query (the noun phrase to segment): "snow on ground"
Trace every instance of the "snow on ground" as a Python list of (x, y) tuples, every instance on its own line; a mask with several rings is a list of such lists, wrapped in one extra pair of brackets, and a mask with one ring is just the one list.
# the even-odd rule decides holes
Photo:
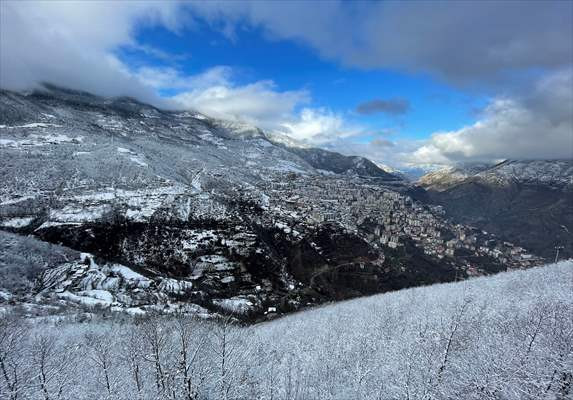
[(129, 268), (119, 264), (115, 264), (111, 267), (111, 271), (121, 276), (122, 278), (131, 283), (135, 283), (137, 287), (147, 287), (151, 284), (151, 280)]
[(79, 143), (83, 141), (83, 137), (79, 136), (73, 138), (63, 134), (59, 134), (41, 135), (32, 134), (25, 139), (0, 139), (0, 147), (16, 148), (24, 146), (44, 146), (50, 144), (73, 143)]
[(96, 289), (92, 289), (90, 290), (80, 291), (79, 290), (78, 295), (82, 296), (89, 297), (103, 301), (110, 304), (114, 302), (114, 297), (110, 292), (106, 290)]
[(71, 205), (66, 205), (63, 209), (53, 210), (50, 211), (49, 216), (50, 221), (64, 222), (69, 223), (78, 223), (94, 221), (101, 218), (106, 213), (111, 211), (111, 206), (107, 204), (97, 205), (89, 207), (83, 207), (83, 208)]
[(0, 290), (0, 300), (3, 301), (7, 301), (11, 300), (13, 296), (8, 292), (6, 291)]
[(283, 172), (291, 172), (298, 173), (303, 175), (307, 175), (307, 171), (300, 169), (296, 163), (284, 160), (280, 160), (277, 164), (270, 168), (271, 170)]
[(111, 303), (100, 299), (88, 296), (77, 295), (67, 291), (60, 293), (56, 294), (57, 297), (61, 299), (66, 300), (83, 305), (87, 307), (94, 307), (96, 306), (107, 307), (111, 306)]
[(34, 196), (24, 196), (15, 198), (10, 198), (7, 200), (2, 200), (2, 202), (0, 202), (0, 206), (12, 205), (16, 204), (35, 198)]
[(162, 278), (158, 288), (161, 292), (166, 293), (172, 295), (181, 295), (192, 289), (193, 285), (192, 282), (185, 281), (168, 278)]
[(148, 164), (143, 161), (137, 156), (133, 156), (129, 159), (140, 166), (144, 167), (148, 167)]
[(213, 304), (220, 307), (224, 310), (228, 312), (239, 314), (244, 314), (249, 312), (253, 308), (254, 304), (249, 300), (244, 298), (238, 297), (234, 297), (227, 299), (214, 299)]
[(30, 123), (22, 125), (14, 126), (12, 126), (0, 125), (0, 128), (8, 129), (27, 128), (38, 128), (57, 127), (61, 127), (61, 125), (53, 124), (49, 123), (37, 122), (35, 123)]
[(15, 228), (22, 228), (27, 226), (36, 218), (32, 217), (20, 217), (18, 218), (12, 218), (2, 221), (0, 221), (0, 226), (4, 227)]

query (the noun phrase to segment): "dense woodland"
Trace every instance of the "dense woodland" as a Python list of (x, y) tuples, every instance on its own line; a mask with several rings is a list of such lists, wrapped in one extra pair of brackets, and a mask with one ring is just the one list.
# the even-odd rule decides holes
[(258, 325), (242, 326), (234, 324), (232, 316), (208, 321), (180, 315), (111, 319), (98, 316), (82, 322), (78, 318), (23, 320), (6, 312), (0, 321), (0, 399), (10, 399), (355, 399), (566, 399), (572, 396), (573, 346), (573, 261), (545, 267), (459, 282), (405, 290), (329, 305)]

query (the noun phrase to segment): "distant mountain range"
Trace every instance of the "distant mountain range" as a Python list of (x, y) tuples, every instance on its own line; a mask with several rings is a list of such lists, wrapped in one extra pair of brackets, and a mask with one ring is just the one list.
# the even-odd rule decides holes
[(303, 159), (320, 172), (329, 172), (339, 174), (353, 175), (370, 178), (378, 178), (387, 182), (403, 182), (407, 179), (402, 174), (389, 171), (384, 167), (377, 164), (364, 157), (343, 155), (339, 153), (309, 146), (302, 144), (295, 140), (285, 135), (274, 133), (266, 133), (268, 138), (273, 144), (280, 146), (297, 155)]
[(562, 257), (573, 257), (573, 160), (507, 160), (497, 164), (475, 163), (455, 166), (429, 173), (418, 180), (417, 184), (427, 190), (430, 202), (443, 205), (450, 216), (463, 223), (474, 225), (529, 248), (534, 252), (550, 259), (555, 255), (556, 247), (564, 247), (560, 251)]

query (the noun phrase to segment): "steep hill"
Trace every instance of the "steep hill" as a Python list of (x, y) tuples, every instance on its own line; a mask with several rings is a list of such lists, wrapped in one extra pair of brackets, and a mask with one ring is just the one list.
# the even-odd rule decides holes
[(444, 206), (448, 214), (454, 217), (459, 222), (473, 225), (526, 247), (537, 254), (549, 258), (555, 255), (555, 246), (563, 246), (562, 256), (573, 256), (573, 160), (538, 160), (526, 161), (508, 160), (496, 165), (473, 165), (469, 168), (455, 167), (428, 174), (417, 183), (428, 190), (430, 201)]
[(318, 170), (323, 172), (339, 174), (344, 174), (352, 176), (359, 176), (367, 178), (373, 178), (388, 183), (404, 183), (405, 179), (399, 174), (388, 172), (383, 168), (364, 157), (358, 156), (348, 156), (335, 152), (307, 146), (287, 136), (277, 133), (270, 132), (267, 136), (271, 142), (302, 158), (312, 166)]

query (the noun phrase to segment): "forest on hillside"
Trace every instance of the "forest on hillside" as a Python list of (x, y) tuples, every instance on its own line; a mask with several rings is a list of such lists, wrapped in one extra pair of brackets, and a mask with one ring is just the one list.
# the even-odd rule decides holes
[(194, 319), (183, 315), (107, 318), (92, 313), (89, 319), (53, 317), (37, 319), (22, 319), (5, 312), (0, 320), (0, 398), (12, 400), (25, 399), (227, 399), (571, 399), (573, 360), (573, 298), (573, 262), (565, 261), (554, 265), (458, 282), (405, 290), (328, 305), (257, 325), (243, 326), (234, 323), (232, 316), (217, 320)]

